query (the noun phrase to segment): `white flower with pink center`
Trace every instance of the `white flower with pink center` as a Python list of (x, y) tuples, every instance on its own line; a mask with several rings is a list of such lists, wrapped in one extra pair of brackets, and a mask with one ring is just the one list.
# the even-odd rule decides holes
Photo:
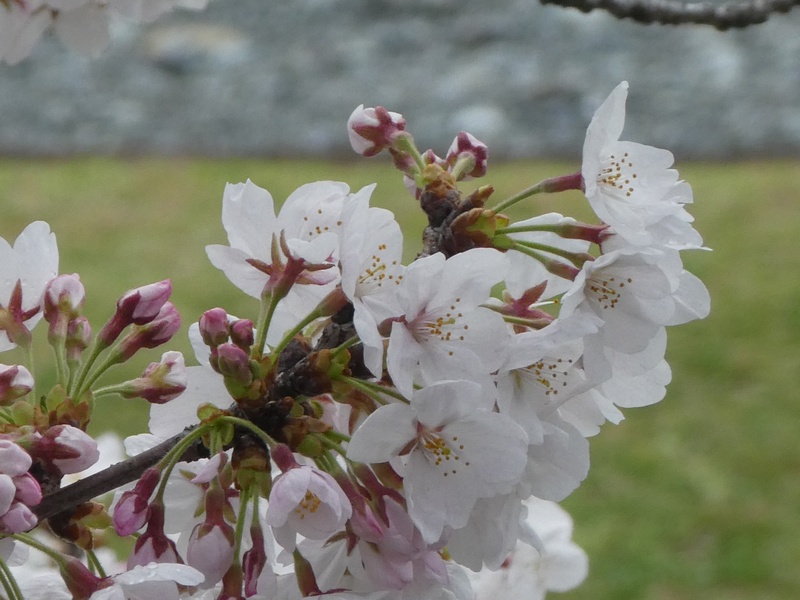
[(505, 256), (496, 250), (479, 248), (460, 253), (448, 259), (438, 253), (414, 261), (408, 268), (397, 293), (402, 312), (393, 317), (387, 353), (387, 368), (394, 384), (407, 397), (411, 397), (414, 385), (426, 385), (449, 379), (469, 379), (493, 387), (488, 374), (498, 368), (502, 359), (502, 350), (508, 339), (509, 334), (501, 315), (480, 305), (489, 299), (492, 286), (503, 279), (506, 269)]
[(297, 534), (316, 540), (325, 539), (334, 533), (342, 529), (352, 513), (352, 505), (339, 485), (329, 474), (309, 466), (297, 466), (286, 471), (275, 479), (270, 496), (265, 520), (273, 529), (276, 541), (288, 551), (295, 548)]
[(509, 492), (519, 481), (526, 463), (527, 436), (519, 426), (506, 416), (490, 411), (480, 386), (470, 381), (443, 381), (414, 392), (409, 405), (398, 403), (382, 407), (368, 417), (354, 434), (348, 448), (348, 458), (360, 462), (381, 463), (402, 455), (405, 462), (403, 473), (409, 513), (427, 543), (434, 543), (441, 537), (444, 527), (460, 528), (466, 525), (471, 511), (478, 498), (485, 498)]
[(376, 377), (381, 377), (383, 370), (384, 342), (378, 330), (378, 324), (400, 311), (396, 301), (397, 290), (404, 277), (405, 268), (402, 264), (403, 236), (399, 225), (390, 211), (368, 206), (368, 197), (351, 200), (345, 207), (342, 214), (343, 225), (339, 252), (343, 291), (354, 307), (353, 323), (365, 348), (365, 364)]
[(710, 299), (707, 289), (697, 277), (684, 270), (678, 251), (666, 249), (645, 249), (627, 248), (602, 255), (595, 260), (586, 262), (575, 280), (572, 289), (562, 297), (561, 317), (565, 317), (577, 311), (594, 313), (604, 321), (599, 333), (603, 345), (628, 354), (643, 351), (663, 326), (681, 324), (707, 316), (710, 309)]
[(625, 118), (625, 104), (628, 87), (627, 82), (621, 82), (596, 112), (587, 130), (583, 151), (582, 175), (587, 199), (598, 217), (613, 228), (616, 233), (638, 246), (652, 243), (652, 231), (647, 228), (672, 215), (684, 214), (683, 205), (692, 202), (691, 188), (678, 180), (678, 172), (671, 168), (674, 156), (669, 151), (631, 142), (619, 141)]

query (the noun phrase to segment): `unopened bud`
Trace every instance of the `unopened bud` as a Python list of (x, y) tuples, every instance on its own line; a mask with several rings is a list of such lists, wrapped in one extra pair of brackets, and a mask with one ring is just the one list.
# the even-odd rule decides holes
[(180, 315), (172, 303), (165, 302), (156, 317), (152, 319), (145, 325), (136, 326), (121, 342), (117, 352), (116, 362), (123, 362), (135, 354), (141, 348), (154, 348), (170, 340), (180, 327), (181, 323)]
[(461, 131), (454, 140), (449, 149), (445, 160), (450, 168), (456, 180), (482, 177), (487, 172), (488, 146), (469, 133)]
[(228, 341), (229, 333), (228, 315), (224, 309), (218, 307), (206, 311), (200, 318), (198, 323), (200, 334), (204, 343), (212, 349)]
[(348, 120), (348, 135), (354, 151), (367, 157), (376, 155), (384, 149), (391, 146), (397, 134), (404, 131), (406, 122), (401, 114), (388, 111), (384, 107), (366, 108), (361, 105), (353, 111)]
[(240, 319), (230, 324), (230, 334), (231, 342), (243, 350), (248, 351), (253, 344), (255, 339), (253, 322), (248, 319)]
[(106, 347), (115, 341), (125, 327), (132, 324), (141, 325), (148, 324), (159, 316), (172, 291), (171, 280), (164, 280), (159, 282), (140, 287), (127, 292), (118, 300), (116, 313), (103, 328), (98, 338)]
[(49, 337), (51, 342), (57, 338), (66, 336), (68, 323), (79, 316), (85, 300), (85, 290), (78, 274), (66, 275), (55, 276), (47, 285), (43, 297), (43, 312), (45, 320), (50, 324)]
[(220, 374), (242, 385), (249, 385), (253, 379), (253, 375), (250, 366), (250, 359), (248, 354), (236, 345), (229, 343), (218, 345), (214, 355), (216, 368)]
[(161, 473), (157, 468), (151, 467), (143, 473), (133, 490), (124, 492), (114, 508), (113, 523), (116, 532), (122, 536), (128, 536), (142, 528), (147, 520), (148, 514), (149, 499), (159, 481)]
[(41, 435), (37, 435), (31, 439), (29, 451), (32, 456), (38, 459), (46, 465), (51, 465), (62, 474), (78, 473), (93, 465), (99, 458), (99, 452), (95, 440), (78, 428), (68, 425), (56, 425), (48, 429)]
[(7, 406), (11, 404), (16, 400), (26, 395), (33, 389), (34, 383), (32, 375), (24, 366), (16, 365), (11, 366), (0, 364), (0, 406)]
[(141, 397), (154, 404), (163, 404), (175, 398), (185, 391), (187, 384), (187, 374), (183, 355), (176, 351), (168, 351), (163, 354), (160, 362), (151, 363), (145, 370), (139, 378), (121, 384), (119, 394), (126, 398)]

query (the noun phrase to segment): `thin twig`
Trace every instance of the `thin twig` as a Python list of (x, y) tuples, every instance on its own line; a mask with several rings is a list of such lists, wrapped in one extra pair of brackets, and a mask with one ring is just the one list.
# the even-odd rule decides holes
[(771, 14), (786, 13), (799, 4), (800, 0), (757, 0), (741, 3), (714, 4), (706, 2), (687, 3), (674, 0), (539, 0), (543, 4), (549, 4), (574, 8), (586, 13), (598, 9), (606, 11), (620, 19), (628, 18), (643, 24), (666, 24), (673, 25), (690, 24), (709, 25), (723, 31), (732, 28), (742, 28), (765, 22)]
[[(39, 504), (32, 509), (40, 521), (49, 518), (79, 505), (105, 493), (120, 487), (139, 478), (145, 470), (153, 466), (173, 447), (190, 432), (196, 427), (192, 426), (152, 448), (124, 461), (115, 464), (101, 471), (45, 496)], [(192, 447), (182, 456), (182, 460), (196, 460), (199, 456), (197, 447)]]

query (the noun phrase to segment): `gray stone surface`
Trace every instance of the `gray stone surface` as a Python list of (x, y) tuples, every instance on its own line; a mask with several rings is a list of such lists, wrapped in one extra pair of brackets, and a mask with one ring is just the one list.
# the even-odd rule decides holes
[(14, 67), (0, 66), (0, 153), (11, 155), (56, 155), (86, 153), (300, 156), (340, 156), (350, 154), (344, 123), (356, 104), (381, 104), (405, 115), (420, 146), (444, 152), (459, 129), (467, 129), (489, 144), (493, 156), (576, 156), (581, 147), (586, 126), (595, 108), (622, 78), (630, 81), (626, 138), (669, 148), (682, 157), (713, 158), (796, 155), (800, 149), (800, 10), (743, 31), (718, 32), (709, 28), (641, 26), (598, 13), (586, 14), (524, 0), (215, 0), (204, 13), (179, 12), (146, 27), (115, 25), (111, 49), (93, 61), (65, 51), (56, 39), (45, 39), (26, 62)]

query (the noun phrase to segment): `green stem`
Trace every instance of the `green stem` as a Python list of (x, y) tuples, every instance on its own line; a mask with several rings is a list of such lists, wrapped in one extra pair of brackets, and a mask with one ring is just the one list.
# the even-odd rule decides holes
[[(241, 566), (240, 553), (244, 530), (244, 524), (246, 519), (247, 507), (251, 493), (250, 488), (246, 487), (240, 491), (240, 506), (241, 508), (237, 520), (235, 532), (234, 554), (233, 561), (234, 565)], [(257, 519), (258, 517), (258, 513), (254, 511), (252, 518)]]
[(276, 298), (275, 294), (269, 293), (268, 298), (262, 297), (259, 312), (255, 328), (256, 330), (256, 338), (255, 343), (251, 352), (251, 358), (257, 358), (263, 356), (266, 345), (266, 340), (268, 329), (277, 306), (281, 298)]
[(267, 446), (271, 448), (278, 444), (277, 442), (262, 430), (250, 421), (237, 417), (225, 415), (218, 418), (218, 419), (230, 424), (246, 428), (257, 435)]
[(365, 393), (377, 403), (381, 405), (386, 405), (387, 403), (384, 399), (380, 397), (381, 393), (392, 397), (404, 403), (409, 404), (409, 401), (397, 390), (366, 381), (342, 375), (337, 378), (343, 382)]
[(545, 192), (550, 193), (571, 190), (578, 190), (582, 189), (583, 183), (581, 172), (579, 172), (563, 176), (546, 179), (502, 201), (492, 209), (496, 212), (500, 212), (509, 208), (522, 200), (539, 193)]
[(0, 559), (0, 580), (8, 598), (8, 600), (24, 600), (24, 597), (20, 589), (12, 572), (4, 560)]
[(495, 233), (498, 235), (506, 235), (515, 233), (538, 232), (557, 232), (560, 226), (558, 225), (547, 225), (544, 224), (540, 225), (513, 226), (497, 229)]
[(38, 396), (36, 384), (37, 379), (35, 375), (35, 368), (32, 344), (29, 344), (25, 349), (27, 357), (28, 369), (34, 382), (30, 397), (32, 403), (39, 403), (40, 408), (45, 409), (44, 403), (44, 399), (40, 399)]
[(86, 552), (89, 565), (95, 570), (97, 575), (102, 578), (108, 577), (95, 553), (93, 550), (89, 549)]
[(283, 338), (272, 351), (273, 356), (278, 356), (281, 351), (290, 343), (292, 339), (308, 325), (318, 318), (322, 316), (322, 310), (316, 309), (310, 313), (293, 328), (286, 333)]
[(9, 537), (28, 545), (45, 554), (56, 562), (61, 569), (66, 568), (66, 560), (59, 552), (44, 544), (27, 534), (18, 533), (9, 535)]
[(182, 439), (161, 459), (160, 463), (165, 465), (162, 472), (162, 476), (160, 484), (154, 500), (163, 501), (163, 496), (166, 485), (172, 471), (179, 461), (184, 452), (208, 429), (209, 425), (201, 424)]
[(74, 398), (79, 396), (75, 392), (81, 389), (90, 369), (102, 351), (106, 349), (107, 346), (101, 344), (97, 338), (95, 338), (91, 346), (87, 359), (83, 362), (79, 371), (68, 391), (68, 395)]

